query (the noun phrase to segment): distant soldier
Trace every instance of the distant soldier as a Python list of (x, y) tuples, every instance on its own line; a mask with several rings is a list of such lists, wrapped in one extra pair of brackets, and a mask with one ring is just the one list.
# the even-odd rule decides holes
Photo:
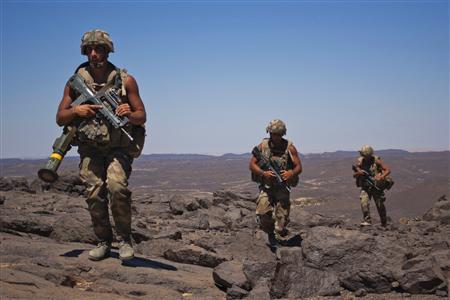
[(374, 155), (374, 151), (372, 147), (368, 145), (364, 145), (359, 152), (360, 156), (357, 161), (356, 166), (352, 166), (354, 171), (353, 176), (356, 180), (356, 185), (361, 188), (360, 196), (360, 200), (363, 217), (363, 221), (360, 226), (368, 226), (372, 224), (370, 214), (369, 204), (371, 198), (373, 198), (377, 208), (382, 226), (387, 226), (387, 220), (386, 209), (384, 203), (386, 199), (384, 192), (384, 190), (392, 188), (393, 182), (388, 176), (390, 173), (390, 168), (382, 161), (380, 157)]
[[(133, 159), (139, 155), (144, 143), (145, 130), (143, 125), (146, 121), (146, 112), (140, 96), (136, 80), (123, 69), (118, 68), (108, 61), (109, 52), (114, 52), (113, 43), (108, 33), (101, 30), (95, 29), (84, 34), (81, 41), (81, 54), (86, 55), (88, 60), (77, 68), (76, 73), (80, 75), (87, 86), (95, 93), (102, 91), (112, 91), (120, 97), (120, 103), (114, 113), (120, 117), (127, 117), (129, 121), (125, 128), (126, 132), (112, 126), (97, 114), (97, 110), (102, 109), (102, 105), (84, 104), (71, 106), (72, 102), (80, 96), (68, 83), (65, 87), (64, 94), (57, 111), (57, 122), (60, 127), (75, 124), (77, 128), (76, 138), (81, 161), (80, 166), (80, 177), (87, 188), (87, 202), (93, 225), (94, 232), (99, 240), (98, 246), (89, 252), (89, 259), (94, 260), (99, 260), (109, 256), (113, 235), (109, 215), (109, 203), (111, 208), (117, 238), (120, 243), (119, 254), (120, 259), (126, 260), (134, 257), (131, 236), (131, 192), (128, 187), (128, 181), (132, 168)], [(127, 133), (133, 137), (133, 142), (128, 138)]]
[[(302, 171), (302, 165), (297, 150), (292, 142), (283, 138), (286, 133), (286, 126), (283, 121), (276, 119), (270, 122), (265, 131), (270, 134), (270, 138), (265, 138), (254, 150), (250, 161), (249, 168), (252, 173), (252, 179), (259, 183), (259, 188), (260, 192), (257, 201), (256, 215), (260, 228), (268, 234), (270, 243), (272, 244), (283, 240), (287, 233), (286, 227), (289, 222), (290, 204), (290, 187), (298, 185), (299, 175)], [(259, 150), (258, 152), (261, 156), (255, 155), (255, 149)], [(277, 170), (280, 171), (277, 178)], [(268, 166), (273, 165), (275, 169)]]

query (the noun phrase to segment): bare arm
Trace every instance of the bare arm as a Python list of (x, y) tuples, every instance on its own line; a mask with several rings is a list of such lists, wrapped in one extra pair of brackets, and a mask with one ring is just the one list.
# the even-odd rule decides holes
[(354, 172), (353, 175), (354, 178), (361, 176), (365, 175), (364, 174), (364, 173), (361, 169), (361, 160), (358, 159), (356, 163), (355, 164), (355, 165), (357, 169), (358, 170)]
[(302, 170), (302, 166), (300, 158), (297, 150), (295, 146), (292, 144), (289, 148), (289, 152), (291, 153), (291, 156), (293, 164), (294, 165), (292, 170), (284, 171), (280, 172), (284, 180), (287, 181), (295, 175), (297, 175), (301, 174)]
[(376, 179), (384, 179), (391, 173), (390, 169), (387, 165), (387, 164), (382, 161), (381, 158), (375, 160), (376, 164), (381, 167), (382, 171), (382, 173), (378, 175)]
[(120, 116), (128, 116), (130, 124), (139, 125), (143, 125), (146, 121), (146, 113), (144, 105), (139, 93), (139, 89), (136, 80), (129, 74), (125, 83), (125, 86), (127, 93), (129, 104), (125, 103), (122, 104), (117, 108), (116, 113)]
[(95, 110), (100, 108), (103, 106), (99, 105), (85, 104), (72, 107), (71, 106), (72, 101), (74, 96), (69, 86), (65, 85), (63, 96), (59, 105), (56, 117), (56, 121), (59, 126), (64, 126), (68, 125), (77, 117), (81, 117), (85, 118), (95, 116)]
[[(260, 168), (258, 165), (256, 157), (252, 155), (250, 160), (249, 167), (250, 171), (255, 174), (268, 178), (273, 177), (275, 177), (275, 174), (271, 171), (266, 171)], [(258, 147), (261, 151), (261, 145), (260, 145)]]

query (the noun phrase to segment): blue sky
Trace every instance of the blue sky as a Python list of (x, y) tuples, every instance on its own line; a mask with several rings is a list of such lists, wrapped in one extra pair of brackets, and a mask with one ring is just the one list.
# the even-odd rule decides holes
[(98, 27), (109, 32), (115, 44), (116, 52), (110, 55), (110, 61), (126, 69), (137, 79), (148, 116), (148, 135), (144, 153), (190, 153), (215, 154), (247, 152), (265, 136), (265, 126), (272, 118), (279, 118), (287, 122), (288, 136), (302, 153), (357, 149), (368, 142), (376, 149), (397, 148), (415, 150), (449, 150), (449, 3), (444, 1), (151, 1), (112, 2), (10, 1), (1, 2), (1, 157), (46, 157), (50, 152), (53, 141), (62, 132), (55, 122), (56, 111), (66, 81), (85, 58), (80, 53), (79, 44), (83, 32)]

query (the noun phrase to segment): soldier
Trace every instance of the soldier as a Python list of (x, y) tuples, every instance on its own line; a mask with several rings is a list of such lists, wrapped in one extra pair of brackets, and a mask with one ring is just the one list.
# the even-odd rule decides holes
[(99, 240), (99, 244), (89, 252), (89, 259), (94, 260), (100, 260), (109, 256), (113, 235), (109, 218), (108, 203), (110, 203), (119, 247), (119, 257), (123, 260), (132, 259), (134, 255), (131, 238), (131, 192), (128, 188), (128, 181), (131, 171), (133, 158), (138, 157), (143, 147), (145, 132), (143, 125), (146, 121), (146, 114), (144, 105), (140, 97), (136, 80), (123, 69), (118, 68), (108, 61), (109, 52), (114, 52), (113, 43), (108, 33), (101, 30), (95, 29), (84, 34), (81, 41), (81, 54), (87, 56), (88, 61), (82, 64), (77, 68), (76, 73), (82, 76), (87, 86), (95, 92), (100, 90), (115, 89), (122, 101), (115, 112), (119, 117), (127, 116), (130, 122), (125, 129), (135, 138), (133, 144), (122, 131), (111, 126), (103, 119), (96, 115), (96, 110), (103, 106), (87, 104), (71, 107), (71, 103), (79, 96), (67, 83), (64, 89), (64, 93), (57, 112), (56, 120), (59, 127), (74, 124), (78, 125), (76, 139), (80, 156), (80, 177), (87, 188), (87, 202), (93, 225), (94, 232)]
[(370, 215), (369, 204), (371, 198), (373, 198), (377, 208), (380, 218), (381, 224), (384, 228), (387, 224), (387, 220), (386, 209), (384, 203), (386, 199), (384, 192), (385, 189), (390, 189), (393, 183), (391, 179), (387, 176), (390, 174), (390, 168), (382, 161), (380, 157), (374, 155), (374, 151), (372, 147), (368, 145), (364, 145), (359, 152), (360, 156), (357, 161), (356, 166), (354, 169), (353, 177), (356, 178), (356, 185), (361, 188), (360, 196), (360, 200), (363, 217), (363, 221), (360, 226), (368, 226), (372, 224)]
[[(252, 179), (259, 183), (259, 188), (260, 192), (257, 201), (256, 215), (260, 228), (268, 234), (270, 244), (273, 245), (277, 242), (281, 242), (287, 234), (286, 226), (289, 222), (290, 204), (290, 193), (286, 186), (280, 185), (276, 179), (275, 173), (269, 170), (265, 164), (260, 161), (253, 155), (250, 161), (249, 168), (252, 173)], [(297, 186), (299, 174), (302, 172), (302, 165), (297, 150), (292, 142), (283, 138), (286, 133), (286, 127), (283, 121), (276, 119), (270, 122), (265, 131), (270, 134), (270, 138), (266, 138), (257, 146), (263, 156), (263, 160), (269, 160), (275, 164), (280, 168), (283, 181), (289, 186)]]

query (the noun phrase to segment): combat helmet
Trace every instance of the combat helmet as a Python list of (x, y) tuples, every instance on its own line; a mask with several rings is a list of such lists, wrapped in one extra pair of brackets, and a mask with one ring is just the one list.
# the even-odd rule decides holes
[(109, 53), (110, 52), (114, 52), (114, 47), (113, 42), (108, 33), (105, 31), (99, 29), (95, 29), (84, 33), (82, 38), (80, 47), (81, 49), (81, 53), (82, 55), (86, 55), (86, 50), (87, 46), (97, 44), (105, 45)]
[(286, 127), (285, 123), (281, 120), (277, 119), (273, 119), (275, 120), (270, 121), (267, 127), (266, 128), (266, 132), (269, 133), (281, 134), (282, 136), (285, 135), (287, 130)]
[(360, 155), (363, 156), (372, 156), (374, 153), (374, 151), (372, 147), (368, 145), (364, 145), (359, 151)]

